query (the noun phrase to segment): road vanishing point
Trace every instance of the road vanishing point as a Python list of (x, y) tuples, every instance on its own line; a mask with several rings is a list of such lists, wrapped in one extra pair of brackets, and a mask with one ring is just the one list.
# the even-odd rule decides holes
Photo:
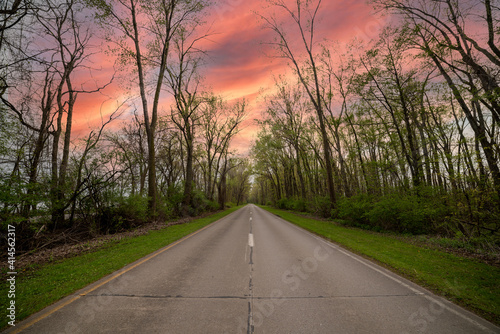
[(500, 328), (372, 262), (306, 231), (254, 205), (248, 205), (173, 244), (169, 245), (73, 294), (23, 321), (7, 331), (13, 333), (264, 333), (399, 333), (447, 333), (451, 334), (500, 333)]

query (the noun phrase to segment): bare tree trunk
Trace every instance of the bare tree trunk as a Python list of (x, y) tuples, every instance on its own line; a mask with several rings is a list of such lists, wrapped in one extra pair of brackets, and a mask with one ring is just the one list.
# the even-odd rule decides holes
[(192, 205), (193, 178), (194, 175), (193, 170), (193, 155), (194, 151), (192, 134), (191, 131), (191, 127), (188, 119), (186, 129), (186, 172), (184, 192), (183, 198), (182, 215), (185, 216), (189, 216), (189, 211)]
[(29, 172), (29, 178), (27, 187), (26, 200), (23, 206), (22, 213), (22, 217), (28, 218), (32, 207), (32, 198), (36, 192), (35, 191), (35, 187), (37, 183), (38, 169), (43, 150), (45, 143), (48, 138), (48, 132), (50, 112), (51, 111), (54, 97), (52, 90), (52, 81), (53, 79), (47, 69), (43, 90), (43, 95), (41, 103), (41, 107), (42, 117), (40, 126), (37, 130), (38, 134), (30, 163)]

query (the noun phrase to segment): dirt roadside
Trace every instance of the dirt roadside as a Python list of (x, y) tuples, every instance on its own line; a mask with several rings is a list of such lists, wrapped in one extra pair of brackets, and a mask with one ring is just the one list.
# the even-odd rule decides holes
[(170, 226), (188, 223), (194, 219), (203, 218), (216, 212), (211, 212), (199, 216), (184, 218), (169, 222), (161, 221), (156, 221), (144, 224), (132, 230), (106, 235), (99, 235), (92, 238), (81, 241), (75, 240), (71, 238), (65, 238), (65, 242), (53, 246), (31, 251), (17, 256), (16, 261), (16, 268), (18, 272), (29, 270), (29, 268), (37, 267), (49, 263), (87, 253), (93, 252), (105, 247), (115, 242), (125, 239), (147, 234), (151, 231), (164, 229)]

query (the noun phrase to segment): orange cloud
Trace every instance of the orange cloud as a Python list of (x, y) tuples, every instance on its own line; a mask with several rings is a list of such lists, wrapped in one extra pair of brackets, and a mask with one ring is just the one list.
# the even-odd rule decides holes
[[(267, 1), (222, 0), (216, 2), (213, 7), (209, 8), (206, 17), (207, 26), (213, 34), (200, 45), (208, 51), (208, 57), (203, 72), (205, 82), (215, 93), (230, 99), (245, 99), (249, 102), (248, 117), (243, 129), (232, 144), (240, 153), (247, 152), (250, 144), (258, 130), (252, 120), (259, 117), (261, 109), (259, 95), (264, 91), (269, 91), (274, 85), (274, 77), (285, 74), (291, 76), (291, 72), (284, 59), (270, 58), (265, 54), (273, 54), (267, 42), (273, 41), (274, 36), (271, 30), (263, 28), (263, 23), (255, 12), (270, 15), (275, 10), (267, 5)], [(377, 36), (380, 29), (385, 23), (384, 19), (377, 18), (364, 0), (323, 1), (318, 18), (315, 38), (318, 42), (331, 41), (345, 42), (354, 37), (365, 41)], [(114, 84), (105, 89), (102, 94), (80, 95), (77, 106), (78, 110), (74, 124), (75, 135), (83, 135), (91, 127), (98, 127), (101, 122), (101, 111), (104, 118), (115, 109), (112, 106), (119, 97), (125, 94), (122, 82), (117, 80)], [(102, 70), (92, 72), (93, 78), (102, 84), (112, 76), (114, 58), (99, 54), (100, 59), (93, 60)], [(296, 28), (285, 16), (277, 16), (282, 19), (288, 36), (298, 36)], [(162, 110), (169, 110), (171, 101), (165, 92)], [(301, 39), (296, 38), (293, 45), (301, 50)], [(132, 74), (127, 74), (129, 84)], [(87, 81), (86, 86), (92, 86), (92, 82)], [(292, 6), (296, 1), (289, 1)]]
[[(240, 153), (247, 152), (251, 141), (255, 138), (258, 128), (251, 120), (260, 117), (260, 111), (261, 107), (256, 99), (263, 89), (269, 89), (274, 86), (274, 77), (285, 74), (291, 77), (291, 70), (283, 59), (271, 58), (266, 55), (273, 55), (273, 50), (266, 44), (273, 41), (274, 36), (272, 31), (263, 27), (263, 23), (255, 12), (270, 16), (275, 10), (267, 5), (266, 1), (225, 0), (220, 2), (213, 8), (207, 21), (212, 24), (212, 31), (217, 34), (211, 37), (213, 43), (205, 45), (209, 48), (209, 63), (205, 71), (206, 81), (216, 91), (235, 98), (247, 98), (250, 102), (248, 120), (245, 127), (234, 141), (233, 145)], [(372, 9), (363, 0), (351, 1), (323, 1), (320, 9), (315, 36), (317, 42), (332, 41), (346, 42), (354, 37), (363, 40), (368, 40), (377, 36), (379, 31), (385, 22), (373, 15)], [(302, 51), (302, 41), (299, 37), (297, 29), (287, 17), (282, 15), (277, 11), (276, 15), (283, 23), (288, 36), (298, 36), (291, 42), (296, 51)], [(294, 6), (294, 1), (290, 1), (290, 5)]]

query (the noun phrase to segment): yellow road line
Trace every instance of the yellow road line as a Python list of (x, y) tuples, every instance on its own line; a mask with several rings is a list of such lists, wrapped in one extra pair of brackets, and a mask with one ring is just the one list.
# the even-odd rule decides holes
[[(85, 296), (111, 281), (133, 269), (151, 259), (171, 248), (183, 241), (184, 241), (200, 232), (214, 224), (212, 223), (169, 245), (144, 259), (128, 268), (104, 281), (67, 301), (56, 307), (50, 311), (42, 315), (23, 326), (14, 330), (11, 334), (16, 334), (30, 327), (43, 319), (59, 310), (75, 301), (83, 296)], [(215, 222), (221, 221), (220, 219)]]

